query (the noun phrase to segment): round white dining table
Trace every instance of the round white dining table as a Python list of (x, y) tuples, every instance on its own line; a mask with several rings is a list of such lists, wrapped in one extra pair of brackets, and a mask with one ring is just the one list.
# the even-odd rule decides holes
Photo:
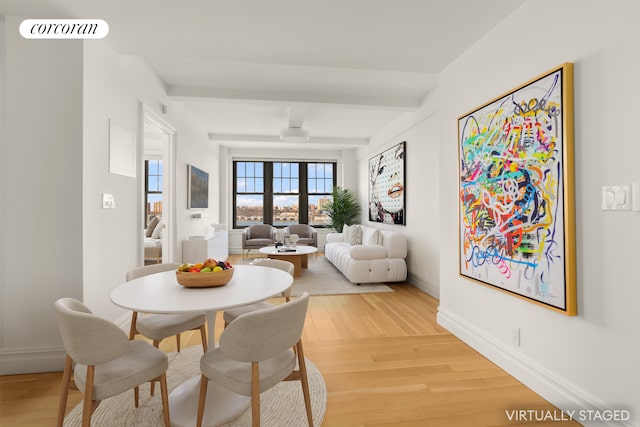
[[(204, 288), (187, 288), (177, 283), (175, 271), (156, 273), (126, 282), (113, 290), (111, 294), (111, 301), (116, 305), (133, 311), (151, 313), (182, 313), (205, 312), (207, 316), (209, 349), (215, 348), (215, 319), (218, 311), (262, 301), (279, 294), (291, 286), (293, 278), (290, 274), (275, 268), (256, 266), (237, 265), (231, 280), (224, 286)], [(250, 406), (250, 397), (240, 395), (227, 390), (210, 381), (208, 388), (203, 425), (214, 426), (231, 420)], [(171, 425), (177, 427), (195, 426), (196, 422), (200, 382), (200, 374), (185, 381), (171, 392), (169, 398)]]

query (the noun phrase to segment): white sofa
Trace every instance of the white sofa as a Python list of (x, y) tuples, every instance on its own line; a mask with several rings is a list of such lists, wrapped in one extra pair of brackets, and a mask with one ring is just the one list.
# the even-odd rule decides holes
[(355, 225), (349, 230), (345, 230), (341, 233), (329, 233), (326, 238), (326, 243), (324, 249), (325, 256), (350, 282), (358, 284), (365, 283), (390, 282), (405, 281), (407, 276), (407, 269), (405, 259), (407, 255), (407, 244), (405, 236), (398, 232), (386, 229), (379, 229), (371, 226), (359, 225), (362, 230), (362, 244), (352, 244), (350, 233)]

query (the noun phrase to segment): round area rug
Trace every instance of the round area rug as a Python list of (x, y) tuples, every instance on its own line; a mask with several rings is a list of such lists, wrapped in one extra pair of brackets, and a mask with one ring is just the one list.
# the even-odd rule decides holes
[[(147, 383), (140, 386), (139, 408), (134, 408), (133, 389), (102, 401), (92, 416), (92, 425), (104, 427), (120, 427), (124, 426), (141, 427), (164, 426), (159, 384), (156, 383), (154, 396), (150, 396), (150, 387)], [(299, 426), (307, 426), (304, 401), (300, 381), (284, 381), (261, 394), (261, 425), (266, 427)], [(169, 392), (185, 380), (199, 374), (199, 360), (203, 353), (201, 346), (191, 346), (178, 353), (170, 353), (167, 377)], [(321, 374), (313, 363), (305, 358), (309, 383), (314, 427), (321, 425), (326, 411), (327, 397), (326, 385)], [(82, 414), (82, 401), (69, 412), (65, 418), (64, 427), (81, 426)], [(251, 407), (233, 420), (225, 424), (224, 427), (251, 426)]]

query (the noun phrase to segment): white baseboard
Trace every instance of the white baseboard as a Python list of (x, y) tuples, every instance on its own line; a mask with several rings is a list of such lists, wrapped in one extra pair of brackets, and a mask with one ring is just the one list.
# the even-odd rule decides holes
[[(0, 375), (10, 375), (36, 373), (51, 372), (61, 372), (64, 368), (64, 364), (66, 352), (63, 346), (57, 346), (5, 349), (0, 349)], [(128, 335), (129, 331), (131, 317), (131, 313), (126, 313), (114, 322), (118, 326)]]
[(0, 375), (8, 375), (49, 372), (57, 372), (63, 370), (66, 353), (62, 346), (50, 346), (50, 347), (6, 349), (0, 350)]
[(407, 282), (417, 288), (420, 289), (426, 293), (439, 300), (440, 298), (440, 291), (439, 286), (436, 286), (423, 280), (414, 274), (409, 271), (407, 277)]
[[(562, 410), (594, 410), (603, 411), (612, 409), (599, 399), (586, 392), (562, 377), (550, 371), (543, 366), (524, 355), (514, 347), (508, 345), (483, 331), (445, 308), (439, 307), (437, 318), (438, 323), (487, 358), (555, 406)], [(581, 421), (584, 426), (600, 426), (604, 425), (634, 427), (630, 422), (622, 421), (605, 424), (601, 421), (587, 421)]]
[(118, 318), (113, 322), (115, 324), (123, 330), (127, 335), (128, 336), (130, 329), (131, 322), (132, 316), (131, 312), (129, 312), (124, 314)]

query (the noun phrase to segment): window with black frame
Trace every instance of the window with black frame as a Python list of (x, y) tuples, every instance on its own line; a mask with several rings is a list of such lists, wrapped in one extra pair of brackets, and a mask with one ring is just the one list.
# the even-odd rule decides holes
[(162, 179), (163, 177), (162, 160), (145, 160), (145, 213), (144, 226), (147, 227), (151, 219), (156, 216), (161, 217), (162, 215), (162, 188), (163, 184)]
[(273, 162), (272, 211), (272, 219), (271, 224), (277, 227), (284, 227), (288, 225), (299, 223), (300, 192), (299, 177), (299, 163)]
[(325, 208), (332, 200), (332, 188), (336, 185), (335, 172), (335, 163), (307, 163), (307, 192), (308, 196), (307, 205), (308, 212), (307, 214), (308, 224), (317, 227), (325, 227), (329, 225), (330, 220), (326, 212)]
[(265, 209), (264, 211), (265, 185), (264, 162), (256, 162), (240, 161), (234, 163), (234, 228), (242, 228), (254, 224), (262, 224), (264, 221)]
[(243, 228), (252, 224), (269, 224), (280, 227), (298, 223), (309, 224), (315, 227), (325, 227), (330, 222), (323, 207), (331, 200), (332, 189), (336, 182), (336, 162), (246, 161), (233, 161), (234, 183), (233, 193), (234, 201), (233, 228)]

